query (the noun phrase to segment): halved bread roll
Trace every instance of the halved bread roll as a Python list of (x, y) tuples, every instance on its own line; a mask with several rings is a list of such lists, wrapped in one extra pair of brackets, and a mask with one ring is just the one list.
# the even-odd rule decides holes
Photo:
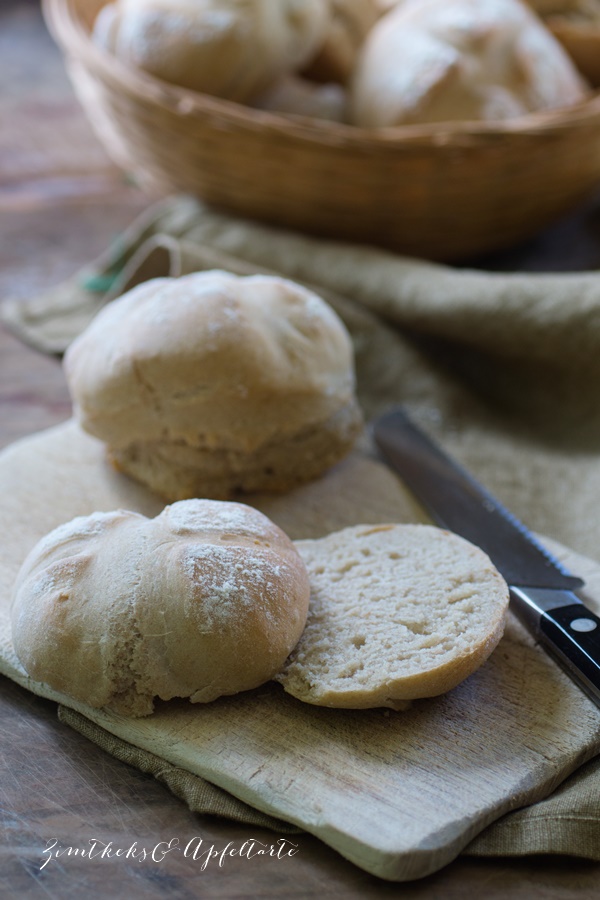
[(307, 624), (303, 635), (276, 680), (292, 695), (307, 703), (328, 707), (361, 708), (380, 707), (405, 708), (409, 700), (434, 696), (449, 691), (477, 669), (487, 659), (502, 637), (509, 597), (506, 584), (485, 553), (462, 538), (434, 526), (389, 524), (350, 527), (321, 539), (295, 542), (307, 567), (311, 585), (311, 599)]

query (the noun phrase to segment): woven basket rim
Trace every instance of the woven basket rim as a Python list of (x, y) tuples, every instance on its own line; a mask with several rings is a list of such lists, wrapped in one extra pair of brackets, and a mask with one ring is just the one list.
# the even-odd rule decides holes
[(42, 9), (49, 30), (67, 58), (80, 63), (104, 82), (145, 102), (151, 102), (177, 115), (211, 117), (223, 124), (247, 130), (269, 130), (280, 137), (332, 145), (341, 145), (373, 150), (395, 149), (401, 146), (423, 146), (442, 145), (446, 147), (496, 143), (509, 137), (515, 140), (552, 137), (577, 128), (586, 128), (600, 118), (600, 90), (581, 103), (556, 110), (534, 113), (496, 123), (478, 122), (440, 123), (398, 126), (378, 129), (366, 129), (351, 125), (299, 116), (283, 116), (187, 89), (163, 81), (147, 72), (127, 65), (93, 43), (78, 13), (78, 0), (42, 0)]

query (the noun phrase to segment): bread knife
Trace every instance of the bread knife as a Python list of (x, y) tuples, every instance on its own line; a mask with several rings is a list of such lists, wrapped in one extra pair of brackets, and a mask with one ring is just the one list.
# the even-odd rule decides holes
[(456, 533), (484, 550), (508, 583), (511, 600), (511, 608), (527, 628), (556, 659), (579, 686), (600, 706), (600, 618), (586, 606), (576, 592), (584, 585), (583, 580), (568, 572), (501, 503), (413, 423), (402, 408), (396, 408), (377, 419), (372, 426), (373, 438), (385, 462), (398, 473), (438, 525)]

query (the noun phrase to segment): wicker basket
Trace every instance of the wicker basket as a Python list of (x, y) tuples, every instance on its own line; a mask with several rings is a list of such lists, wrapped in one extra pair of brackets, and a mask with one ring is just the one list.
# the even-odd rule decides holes
[(145, 183), (169, 192), (187, 192), (237, 214), (317, 234), (370, 243), (437, 260), (458, 260), (505, 247), (532, 235), (583, 199), (600, 180), (600, 94), (576, 107), (551, 113), (536, 114), (498, 125), (407, 126), (375, 132), (332, 123), (280, 116), (178, 88), (123, 64), (92, 44), (89, 30), (104, 0), (44, 0), (45, 19), (64, 53), (73, 84), (96, 131), (115, 160)]

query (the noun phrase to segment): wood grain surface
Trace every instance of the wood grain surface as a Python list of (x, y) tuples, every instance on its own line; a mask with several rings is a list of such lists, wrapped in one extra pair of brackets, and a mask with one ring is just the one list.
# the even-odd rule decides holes
[[(228, 858), (223, 866), (202, 869), (192, 861), (170, 854), (160, 863), (146, 864), (115, 856), (95, 861), (68, 855), (41, 868), (48, 840), (83, 848), (91, 838), (126, 849), (135, 841), (149, 848), (175, 837), (186, 841), (197, 835), (217, 847), (251, 838), (271, 842), (273, 833), (193, 814), (158, 782), (111, 758), (57, 720), (56, 706), (1, 678), (0, 683), (0, 792), (0, 896), (65, 900), (105, 898), (247, 898), (375, 898), (392, 897), (461, 900), (465, 897), (566, 900), (598, 897), (600, 865), (570, 859), (482, 860), (459, 858), (437, 874), (406, 885), (389, 884), (362, 872), (314, 837), (298, 835), (298, 853), (284, 860)], [(80, 112), (34, 0), (3, 0), (0, 12), (0, 297), (25, 296), (68, 276), (103, 249), (115, 233), (148, 203), (109, 163)], [(0, 329), (0, 446), (67, 419), (71, 411), (59, 364), (26, 348)], [(581, 215), (572, 217), (535, 242), (487, 262), (497, 268), (586, 268), (600, 263), (600, 214), (595, 204)]]

